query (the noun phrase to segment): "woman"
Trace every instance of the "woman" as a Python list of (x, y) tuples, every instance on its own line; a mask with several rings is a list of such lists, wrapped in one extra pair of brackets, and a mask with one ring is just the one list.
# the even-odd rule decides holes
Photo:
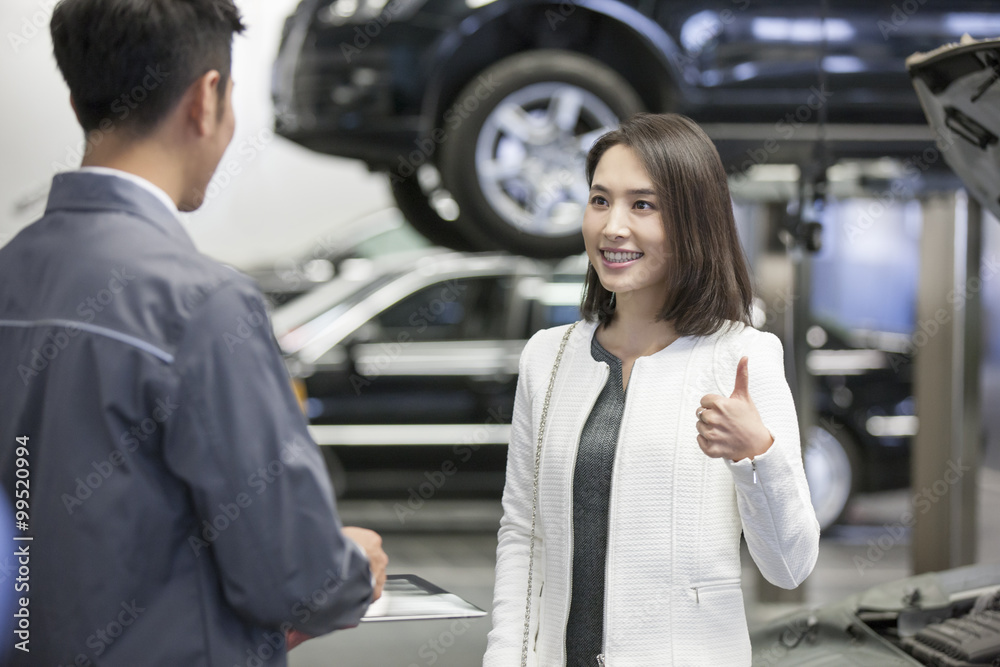
[[(540, 331), (527, 343), (521, 358), (499, 535), (493, 620), (484, 666), (521, 665), (523, 648), (529, 665), (749, 666), (751, 653), (741, 591), (740, 534), (744, 532), (753, 559), (769, 582), (793, 589), (811, 572), (817, 556), (819, 531), (802, 466), (797, 419), (784, 373), (781, 341), (749, 326), (752, 286), (735, 227), (725, 172), (712, 142), (695, 123), (683, 116), (638, 114), (595, 142), (586, 163), (590, 193), (582, 227), (589, 261), (582, 311), (585, 318), (569, 333), (550, 395), (549, 381), (567, 326)], [(537, 514), (533, 517), (536, 489), (536, 445), (546, 395), (549, 403), (537, 477)]]

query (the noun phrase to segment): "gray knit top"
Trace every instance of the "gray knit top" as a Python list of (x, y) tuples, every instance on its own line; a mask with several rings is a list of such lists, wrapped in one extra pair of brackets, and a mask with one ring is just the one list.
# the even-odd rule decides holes
[(582, 430), (575, 466), (573, 488), (573, 564), (570, 607), (566, 631), (567, 667), (594, 667), (598, 664), (596, 656), (602, 652), (606, 554), (608, 533), (610, 489), (616, 448), (625, 402), (625, 391), (622, 387), (622, 362), (602, 347), (594, 335), (590, 351), (595, 360), (609, 363), (610, 374)]

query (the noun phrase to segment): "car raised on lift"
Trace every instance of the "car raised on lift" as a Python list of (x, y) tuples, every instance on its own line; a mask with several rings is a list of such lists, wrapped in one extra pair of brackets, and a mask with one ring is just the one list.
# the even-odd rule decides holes
[(560, 258), (583, 250), (579, 232), (587, 190), (583, 161), (594, 139), (637, 110), (683, 112), (702, 124), (717, 143), (729, 173), (763, 162), (817, 164), (816, 143), (822, 138), (823, 159), (914, 154), (929, 146), (932, 137), (904, 66), (905, 56), (956, 40), (965, 32), (981, 38), (1000, 34), (1000, 14), (994, 0), (930, 0), (895, 4), (849, 0), (764, 1), (718, 0), (304, 0), (285, 22), (273, 76), (276, 133), (311, 149), (365, 161), (372, 169), (387, 172), (399, 207), (413, 225), (435, 243), (462, 250), (506, 250), (526, 256)]

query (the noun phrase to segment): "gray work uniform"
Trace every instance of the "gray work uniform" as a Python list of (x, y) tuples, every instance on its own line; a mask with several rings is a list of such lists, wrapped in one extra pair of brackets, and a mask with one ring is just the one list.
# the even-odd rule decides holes
[(0, 479), (13, 503), (17, 498), (17, 437), (27, 438), (30, 520), (20, 534), (34, 539), (0, 547), (0, 585), (11, 586), (4, 559), (17, 547), (27, 546), (30, 559), (30, 600), (30, 652), (12, 651), (14, 665), (164, 665), (185, 667), (286, 664), (282, 630), (293, 627), (313, 636), (357, 624), (372, 596), (371, 568), (362, 550), (342, 534), (329, 477), (290, 386), (259, 291), (247, 277), (198, 253), (174, 213), (147, 188), (113, 175), (71, 172), (55, 176), (44, 216), (0, 249)]

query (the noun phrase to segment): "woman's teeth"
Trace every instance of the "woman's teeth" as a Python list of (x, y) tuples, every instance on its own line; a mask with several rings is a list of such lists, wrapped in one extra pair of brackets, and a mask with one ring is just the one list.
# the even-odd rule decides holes
[(603, 254), (606, 260), (613, 263), (622, 263), (634, 260), (639, 258), (644, 254), (640, 252), (629, 252), (607, 251), (603, 251)]

